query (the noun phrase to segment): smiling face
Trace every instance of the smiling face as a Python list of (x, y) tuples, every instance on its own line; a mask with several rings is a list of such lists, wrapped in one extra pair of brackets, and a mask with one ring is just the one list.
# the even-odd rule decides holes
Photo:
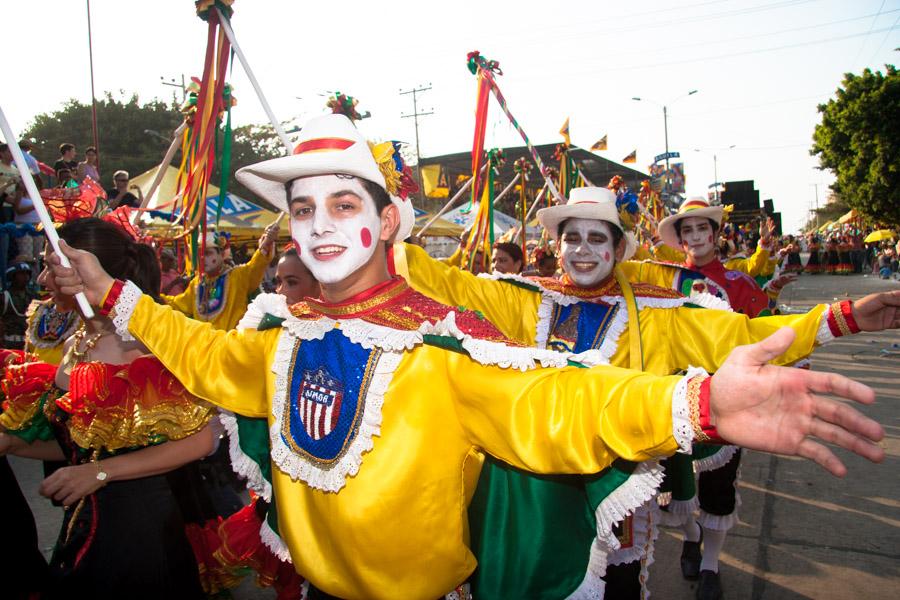
[(506, 274), (517, 274), (521, 272), (522, 266), (522, 262), (519, 260), (514, 260), (510, 254), (503, 250), (495, 247), (492, 257), (492, 270), (498, 272)]
[(680, 239), (683, 250), (695, 265), (702, 266), (710, 262), (715, 256), (716, 247), (715, 238), (716, 233), (709, 219), (705, 217), (687, 217), (680, 220)]
[(206, 246), (204, 254), (204, 273), (211, 276), (215, 276), (219, 274), (224, 265), (224, 255), (221, 249)]
[(610, 223), (595, 219), (573, 218), (565, 221), (560, 239), (560, 245), (563, 268), (571, 280), (580, 287), (594, 287), (607, 278), (612, 271), (617, 257), (615, 244)]
[(371, 260), (379, 242), (383, 237), (381, 217), (378, 213), (373, 199), (357, 178), (340, 177), (336, 175), (319, 175), (297, 179), (291, 184), (290, 214), (291, 234), (301, 259), (317, 280), (324, 284), (338, 283), (363, 267)]

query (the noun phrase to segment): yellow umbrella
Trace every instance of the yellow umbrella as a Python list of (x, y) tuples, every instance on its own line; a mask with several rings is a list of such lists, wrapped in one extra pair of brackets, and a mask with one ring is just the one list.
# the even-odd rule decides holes
[(894, 231), (886, 229), (881, 230), (876, 230), (871, 233), (864, 239), (864, 243), (870, 243), (893, 239), (898, 236)]

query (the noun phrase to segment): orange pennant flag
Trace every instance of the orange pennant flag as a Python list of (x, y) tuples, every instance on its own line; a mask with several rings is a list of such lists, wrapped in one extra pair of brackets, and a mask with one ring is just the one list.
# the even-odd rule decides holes
[(603, 151), (607, 150), (607, 135), (605, 135), (592, 145), (590, 149), (592, 151)]
[(634, 150), (621, 161), (624, 163), (636, 163), (636, 150)]
[(559, 132), (564, 138), (566, 145), (571, 145), (569, 130), (569, 118), (567, 117), (562, 127)]

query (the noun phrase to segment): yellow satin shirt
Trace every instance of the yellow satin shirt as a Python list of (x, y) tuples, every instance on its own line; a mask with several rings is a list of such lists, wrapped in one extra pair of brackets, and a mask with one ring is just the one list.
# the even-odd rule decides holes
[[(474, 491), (484, 451), (519, 468), (541, 473), (597, 473), (618, 457), (636, 462), (674, 453), (678, 446), (673, 436), (672, 400), (679, 377), (660, 377), (612, 367), (578, 368), (535, 368), (525, 371), (480, 364), (465, 354), (420, 342), (405, 352), (390, 352), (398, 361), (384, 393), (380, 427), (358, 469), (337, 492), (325, 492), (293, 478), (281, 469), (273, 450), (273, 486), (278, 508), (280, 535), (288, 545), (295, 568), (321, 590), (342, 598), (438, 598), (466, 580), (477, 563), (468, 547), (467, 506)], [(144, 296), (139, 299), (129, 322), (129, 331), (150, 349), (191, 393), (238, 414), (268, 418), (270, 426), (279, 421), (272, 407), (285, 404), (285, 387), (277, 384), (294, 365), (284, 363), (283, 346), (303, 349), (289, 318), (283, 327), (261, 331), (245, 330), (217, 331), (207, 323), (196, 322)], [(360, 319), (337, 319), (338, 329), (360, 335)], [(398, 309), (387, 317), (402, 319), (414, 310)], [(501, 355), (510, 348), (497, 344)]]
[(200, 281), (200, 276), (193, 278), (185, 291), (176, 296), (161, 295), (161, 299), (176, 310), (195, 319), (209, 322), (217, 329), (227, 330), (235, 328), (246, 311), (249, 302), (248, 297), (261, 283), (272, 257), (257, 249), (247, 264), (237, 266), (220, 276), (223, 281), (224, 301), (223, 306), (210, 318), (198, 311), (197, 292)]
[[(744, 315), (724, 310), (705, 310), (687, 307), (668, 308), (648, 306), (637, 311), (645, 371), (661, 375), (670, 374), (691, 366), (701, 367), (710, 372), (716, 371), (734, 347), (760, 341), (786, 325), (798, 334), (787, 352), (776, 360), (774, 364), (790, 364), (813, 353), (824, 308), (824, 304), (805, 314), (751, 319)], [(442, 303), (480, 311), (504, 334), (524, 344), (535, 345), (544, 295), (540, 292), (510, 282), (481, 277), (447, 266), (429, 257), (423, 249), (409, 244), (395, 244), (394, 249), (395, 269), (414, 289)], [(622, 266), (642, 268), (640, 281), (671, 289), (676, 269), (655, 263), (625, 262)], [(629, 321), (620, 334), (613, 355), (607, 357), (612, 365), (630, 367)], [(613, 280), (605, 289), (598, 289), (594, 297), (622, 294)], [(640, 304), (653, 304), (652, 300), (644, 301), (638, 298)], [(585, 292), (586, 300), (591, 292)]]
[[(771, 266), (770, 251), (758, 243), (755, 253), (748, 258), (730, 258), (723, 262), (726, 270), (740, 271), (754, 277), (762, 275), (771, 275), (775, 268)], [(661, 243), (652, 248), (650, 252), (635, 254), (633, 260), (638, 261), (650, 258), (666, 262), (684, 263), (687, 258), (684, 252)]]

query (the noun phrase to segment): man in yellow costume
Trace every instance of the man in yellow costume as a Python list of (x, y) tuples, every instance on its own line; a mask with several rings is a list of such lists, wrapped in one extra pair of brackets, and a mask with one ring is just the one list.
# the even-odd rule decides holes
[[(394, 247), (395, 268), (417, 290), (444, 303), (481, 312), (505, 334), (521, 342), (563, 352), (599, 351), (614, 365), (642, 369), (665, 376), (693, 365), (715, 370), (733, 347), (764, 338), (780, 326), (789, 325), (798, 333), (794, 345), (778, 361), (790, 362), (809, 354), (817, 344), (833, 339), (826, 305), (805, 315), (752, 320), (736, 313), (686, 308), (689, 301), (674, 290), (641, 284), (632, 285), (614, 271), (616, 263), (631, 256), (637, 244), (621, 225), (614, 194), (605, 188), (575, 188), (567, 205), (543, 209), (537, 215), (548, 234), (558, 242), (564, 274), (562, 280), (499, 275), (493, 278), (477, 277), (431, 260), (420, 248), (400, 244)], [(560, 598), (601, 595), (607, 557), (611, 566), (604, 577), (610, 598), (638, 598), (645, 589), (657, 519), (655, 505), (644, 501), (653, 497), (662, 475), (656, 463), (622, 467), (619, 472), (589, 478), (529, 476), (490, 457), (485, 465), (470, 513), (473, 535), (472, 545), (481, 564), (473, 582), (477, 598), (524, 597)], [(879, 317), (900, 305), (900, 294), (893, 298), (894, 308), (884, 307), (892, 296), (877, 295), (858, 301), (856, 309), (862, 328), (881, 329)], [(691, 299), (709, 307), (728, 308), (710, 295)], [(610, 527), (634, 511), (618, 528), (617, 542)], [(578, 510), (587, 504), (593, 512)]]
[(248, 263), (231, 268), (225, 262), (226, 237), (211, 232), (207, 234), (204, 253), (204, 271), (193, 278), (184, 292), (176, 296), (161, 295), (164, 302), (180, 312), (197, 320), (210, 322), (215, 329), (229, 330), (235, 327), (247, 309), (250, 295), (258, 288), (273, 257), (275, 241), (279, 230), (277, 223), (269, 226), (260, 238), (258, 247)]
[(302, 259), (322, 286), (322, 299), (296, 303), (279, 327), (263, 330), (217, 331), (142, 296), (134, 285), (109, 278), (91, 254), (62, 245), (74, 267), (63, 268), (57, 256), (50, 257), (53, 275), (64, 294), (83, 291), (90, 303), (111, 314), (119, 334), (143, 342), (190, 391), (238, 414), (269, 418), (273, 489), (278, 508), (278, 525), (296, 569), (310, 581), (310, 597), (432, 599), (452, 593), (458, 597), (477, 563), (469, 549), (466, 512), (485, 452), (519, 468), (542, 473), (598, 473), (620, 458), (636, 462), (691, 449), (693, 440), (722, 437), (760, 449), (812, 458), (837, 475), (846, 470), (834, 454), (810, 437), (818, 434), (873, 460), (883, 460), (882, 427), (848, 406), (814, 395), (821, 391), (864, 402), (875, 400), (873, 390), (838, 375), (786, 370), (765, 363), (789, 347), (793, 334), (784, 330), (764, 342), (736, 350), (716, 374), (662, 377), (617, 368), (565, 366), (580, 357), (516, 345), (474, 311), (444, 306), (413, 291), (402, 279), (390, 277), (386, 256), (386, 241), (409, 233), (415, 216), (403, 195), (410, 171), (396, 169), (392, 144), (370, 146), (345, 116), (329, 115), (307, 123), (292, 155), (240, 169), (238, 179), (290, 215), (291, 233)]

